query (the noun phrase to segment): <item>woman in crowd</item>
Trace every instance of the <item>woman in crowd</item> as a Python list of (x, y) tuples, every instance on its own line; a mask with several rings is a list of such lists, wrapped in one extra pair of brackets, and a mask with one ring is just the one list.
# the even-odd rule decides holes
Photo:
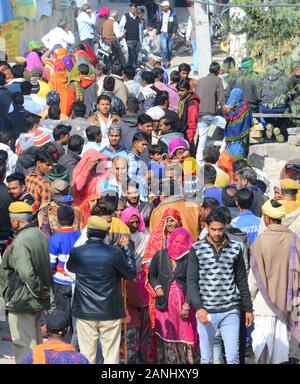
[(199, 363), (199, 351), (195, 310), (190, 304), (190, 300), (187, 293), (186, 274), (189, 251), (193, 243), (193, 239), (187, 230), (183, 228), (176, 228), (170, 235), (167, 247), (158, 251), (154, 256), (151, 261), (149, 272), (149, 281), (156, 294), (155, 307), (155, 332), (157, 336), (157, 350), (159, 363), (172, 363), (174, 364)]
[[(154, 290), (148, 280), (149, 267), (152, 259), (155, 254), (162, 249), (166, 248), (168, 246), (169, 238), (170, 234), (178, 227), (182, 227), (182, 220), (180, 214), (175, 208), (169, 208), (164, 211), (160, 220), (157, 224), (154, 231), (151, 233), (149, 241), (147, 245), (146, 249), (142, 263), (145, 274), (145, 286), (149, 293), (149, 310), (151, 326), (152, 331), (154, 336), (155, 318), (155, 309), (154, 302), (156, 295)], [(154, 360), (156, 357), (156, 352), (155, 337), (152, 340), (152, 345), (149, 357), (150, 360)]]
[(249, 143), (249, 139), (250, 131), (252, 124), (252, 115), (249, 107), (247, 103), (243, 101), (243, 91), (239, 88), (233, 88), (227, 101), (224, 107), (224, 111), (226, 115), (227, 124), (225, 130), (225, 140), (227, 144), (226, 151), (230, 153), (235, 157), (240, 156), (244, 158), (248, 157)]
[(137, 279), (127, 282), (127, 307), (129, 318), (127, 335), (128, 355), (128, 363), (147, 362), (150, 345), (151, 331), (149, 317), (149, 295), (145, 287), (145, 273), (142, 267), (142, 261), (150, 235), (148, 230), (146, 229), (144, 221), (138, 209), (129, 207), (125, 209), (121, 214), (121, 219), (129, 228), (131, 233), (130, 237), (135, 246), (135, 256), (137, 272)]
[(68, 82), (68, 71), (67, 71), (65, 62), (61, 59), (57, 59), (54, 64), (54, 72), (50, 75), (49, 84), (51, 91), (57, 91), (60, 97), (60, 107), (62, 114), (66, 114), (67, 110), (68, 92), (69, 85)]

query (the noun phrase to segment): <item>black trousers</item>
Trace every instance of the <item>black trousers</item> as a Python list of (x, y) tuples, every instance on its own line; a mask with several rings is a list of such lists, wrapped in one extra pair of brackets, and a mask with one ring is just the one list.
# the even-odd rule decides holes
[(139, 42), (134, 40), (127, 40), (128, 52), (129, 57), (128, 58), (128, 66), (133, 66), (135, 69), (137, 66), (138, 55), (139, 47)]
[(54, 300), (56, 308), (57, 309), (61, 310), (68, 314), (70, 317), (71, 315), (71, 305), (72, 289), (71, 285), (67, 285), (59, 284), (54, 282), (53, 288), (54, 296)]

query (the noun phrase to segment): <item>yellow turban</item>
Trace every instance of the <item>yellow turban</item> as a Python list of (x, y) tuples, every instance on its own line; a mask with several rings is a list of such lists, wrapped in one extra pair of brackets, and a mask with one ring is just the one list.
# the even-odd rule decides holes
[(32, 208), (31, 206), (24, 202), (20, 201), (16, 202), (14, 202), (9, 205), (9, 212), (14, 214), (31, 213), (31, 214), (33, 213)]
[(195, 158), (189, 157), (185, 159), (182, 165), (182, 167), (184, 175), (194, 175), (199, 172), (200, 168), (199, 164), (198, 163)]
[(281, 188), (285, 190), (299, 190), (300, 188), (300, 184), (294, 180), (290, 179), (282, 179), (280, 185), (281, 183)]
[(107, 221), (103, 218), (98, 216), (90, 216), (87, 222), (87, 228), (90, 229), (106, 231), (108, 231), (108, 225)]
[(268, 200), (262, 207), (262, 211), (264, 215), (268, 216), (272, 219), (275, 219), (280, 220), (286, 215), (286, 211), (283, 205), (277, 208), (274, 208), (271, 203), (271, 200)]

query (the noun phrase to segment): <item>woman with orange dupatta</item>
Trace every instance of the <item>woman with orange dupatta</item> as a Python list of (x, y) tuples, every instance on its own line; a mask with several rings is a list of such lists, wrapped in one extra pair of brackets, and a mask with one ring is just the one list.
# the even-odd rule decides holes
[(229, 183), (232, 184), (234, 183), (233, 173), (233, 169), (232, 167), (235, 160), (234, 156), (232, 155), (228, 152), (224, 151), (225, 152), (222, 152), (217, 163), (217, 166), (221, 169), (227, 174), (229, 175), (230, 179)]
[(63, 114), (67, 114), (68, 89), (69, 88), (68, 79), (68, 72), (66, 68), (65, 62), (61, 59), (59, 59), (55, 61), (54, 66), (54, 71), (50, 76), (49, 83), (48, 83), (51, 89), (51, 91), (56, 91), (59, 93), (60, 97), (60, 107), (61, 111)]
[(152, 259), (155, 254), (159, 251), (167, 247), (170, 234), (177, 228), (182, 226), (182, 220), (179, 211), (173, 208), (167, 208), (162, 214), (162, 216), (151, 235), (148, 243), (142, 263), (143, 268), (145, 272), (145, 286), (149, 293), (149, 311), (152, 333), (152, 344), (151, 349), (149, 355), (149, 360), (153, 361), (157, 359), (156, 352), (156, 343), (154, 329), (155, 331), (155, 300), (156, 294), (154, 290), (150, 284), (148, 280), (149, 267)]
[(84, 154), (81, 160), (76, 166), (73, 171), (72, 184), (71, 184), (73, 197), (75, 206), (79, 206), (87, 200), (93, 195), (101, 192), (101, 186), (105, 183), (109, 176), (110, 172), (109, 166), (111, 162), (109, 158), (105, 155), (101, 153), (94, 149), (88, 149)]

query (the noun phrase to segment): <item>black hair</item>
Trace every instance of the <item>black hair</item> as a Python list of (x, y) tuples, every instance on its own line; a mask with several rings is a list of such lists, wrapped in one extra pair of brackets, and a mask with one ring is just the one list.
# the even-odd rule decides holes
[(145, 114), (142, 114), (138, 115), (138, 124), (142, 124), (141, 125), (145, 124), (149, 122), (153, 122), (153, 119), (148, 115), (144, 113)]
[(235, 186), (231, 185), (229, 185), (222, 189), (222, 200), (225, 206), (228, 207), (236, 208), (236, 194), (237, 190)]
[(84, 139), (80, 136), (76, 134), (72, 135), (71, 134), (68, 144), (68, 149), (75, 153), (79, 154), (83, 151), (82, 150), (84, 143)]
[(228, 208), (224, 206), (223, 207), (219, 207), (214, 210), (217, 211), (219, 213), (223, 214), (226, 220), (226, 225), (227, 225), (231, 224), (232, 218), (232, 216), (230, 212), (229, 208)]
[(148, 140), (144, 133), (140, 132), (138, 132), (134, 134), (132, 141), (132, 145), (136, 142), (147, 141), (148, 143)]
[(158, 154), (162, 155), (163, 153), (163, 151), (161, 147), (157, 144), (155, 145), (151, 145), (149, 148), (149, 154), (151, 155)]
[(116, 75), (118, 76), (122, 76), (123, 71), (122, 66), (120, 62), (116, 61), (112, 66), (112, 68), (111, 73)]
[(161, 91), (156, 94), (155, 103), (155, 105), (159, 105), (158, 106), (162, 105), (166, 103), (166, 101), (169, 101), (169, 93), (166, 91)]
[(227, 219), (223, 212), (217, 208), (213, 210), (209, 213), (206, 219), (206, 224), (209, 225), (213, 222), (217, 222), (221, 223), (225, 225), (227, 224)]
[(191, 72), (191, 66), (185, 63), (183, 63), (179, 65), (178, 69), (179, 73), (182, 71)]
[(53, 163), (53, 158), (51, 154), (47, 151), (41, 148), (40, 148), (36, 150), (35, 155), (35, 159), (34, 163), (36, 167), (36, 165), (38, 161), (42, 163)]
[(130, 7), (136, 7), (137, 9), (137, 4), (133, 2), (131, 2), (129, 6)]
[(208, 197), (203, 199), (202, 208), (206, 209), (210, 209), (212, 210), (220, 206), (219, 201), (216, 199), (212, 197)]
[(252, 191), (247, 188), (242, 188), (236, 191), (236, 200), (240, 208), (245, 209), (250, 209), (253, 203), (254, 198), (254, 194), (253, 191)]
[(0, 183), (3, 183), (4, 180), (6, 175), (6, 164), (2, 163), (1, 165), (0, 163)]
[(127, 100), (126, 104), (127, 108), (128, 111), (133, 113), (137, 113), (139, 110), (139, 103), (137, 99), (138, 98), (133, 97), (129, 97)]
[(257, 175), (255, 171), (251, 168), (249, 167), (245, 167), (237, 172), (241, 180), (245, 180), (251, 184), (253, 185), (256, 183), (257, 179)]
[(136, 72), (135, 68), (132, 66), (128, 66), (124, 69), (124, 73), (129, 80), (133, 80), (135, 76)]
[(58, 120), (60, 120), (61, 110), (59, 104), (52, 104), (51, 106), (50, 104), (48, 111), (48, 115), (49, 119)]
[(89, 66), (87, 64), (83, 63), (78, 66), (78, 70), (81, 75), (87, 76), (89, 73)]
[(216, 62), (212, 62), (209, 67), (209, 73), (213, 74), (218, 75), (218, 74), (220, 71), (220, 64)]
[(12, 140), (12, 136), (10, 132), (0, 131), (0, 143), (2, 143), (8, 145), (11, 140)]
[(153, 84), (155, 82), (155, 78), (153, 73), (149, 71), (143, 71), (141, 74), (141, 79), (144, 81), (149, 85), (149, 84)]
[(4, 86), (6, 82), (6, 74), (2, 72), (0, 72), (0, 86)]
[(215, 184), (216, 179), (217, 175), (217, 173), (215, 169), (212, 165), (208, 164), (205, 164), (204, 167), (204, 183), (207, 184)]
[(162, 117), (159, 121), (163, 120), (165, 121), (164, 123), (165, 125), (169, 125), (170, 127), (170, 132), (175, 132), (176, 130), (176, 122), (171, 118)]
[(7, 151), (3, 150), (0, 149), (0, 162), (1, 164), (6, 163), (7, 159), (8, 159), (8, 155)]
[(69, 134), (73, 127), (62, 124), (60, 124), (56, 126), (53, 131), (53, 135), (54, 141), (58, 141), (59, 140), (64, 136)]
[(22, 64), (16, 64), (12, 67), (11, 71), (12, 69), (13, 77), (16, 78), (23, 78), (24, 74), (25, 68)]
[(100, 71), (101, 70), (104, 75), (107, 75), (109, 73), (109, 69), (108, 69), (107, 65), (106, 65), (102, 63), (98, 63), (95, 68)]
[(239, 159), (235, 161), (234, 161), (232, 165), (233, 172), (236, 173), (240, 170), (246, 167), (248, 167), (248, 164), (246, 160), (244, 159)]
[(106, 92), (107, 91), (113, 92), (115, 85), (115, 79), (111, 76), (107, 76), (104, 79), (103, 84), (103, 88)]
[(122, 197), (119, 197), (118, 201), (118, 205), (121, 204), (126, 207), (127, 207), (127, 201), (125, 197), (124, 196), (120, 196)]
[(22, 106), (24, 103), (24, 97), (22, 93), (20, 92), (14, 92), (11, 96), (13, 104), (15, 105)]
[(26, 132), (27, 132), (33, 128), (36, 124), (40, 122), (41, 118), (40, 116), (29, 112), (25, 115), (25, 128)]
[(112, 194), (107, 193), (106, 195), (102, 195), (97, 201), (97, 202), (91, 211), (91, 215), (102, 216), (111, 216), (117, 208), (118, 202), (118, 195), (114, 196), (110, 195)]
[(77, 101), (73, 103), (72, 110), (75, 117), (84, 117), (86, 113), (86, 106), (83, 102), (79, 101)]
[(293, 196), (297, 195), (298, 191), (297, 189), (285, 189), (281, 188), (281, 190), (282, 194), (289, 195), (289, 196)]
[(170, 75), (170, 79), (172, 83), (178, 83), (180, 80), (180, 76), (179, 71), (175, 70), (173, 71), (172, 71)]
[(74, 224), (75, 216), (74, 208), (68, 205), (62, 205), (58, 208), (57, 213), (57, 218), (60, 225), (65, 226), (71, 226)]
[(155, 79), (162, 78), (163, 78), (164, 72), (164, 70), (163, 69), (159, 67), (155, 67), (152, 71), (153, 74)]
[(30, 95), (31, 93), (32, 88), (32, 84), (28, 81), (23, 81), (25, 82), (22, 82), (20, 86), (20, 90), (23, 95)]
[(98, 105), (101, 100), (107, 100), (110, 104), (111, 102), (112, 101), (110, 96), (101, 94), (101, 96), (100, 94), (97, 98), (97, 103), (96, 101), (97, 105)]
[(190, 81), (188, 80), (181, 80), (177, 83), (176, 88), (177, 90), (182, 89), (190, 90), (191, 86), (190, 88)]
[(227, 57), (223, 62), (223, 67), (227, 67), (228, 69), (234, 67), (235, 67), (236, 64), (234, 58), (232, 57)]
[(87, 127), (85, 131), (87, 138), (89, 142), (94, 142), (96, 141), (96, 137), (100, 135), (101, 134), (101, 130), (100, 127), (94, 125), (90, 125), (92, 126)]
[(17, 172), (12, 174), (8, 176), (7, 177), (7, 183), (15, 181), (17, 181), (21, 184), (19, 185), (25, 185), (25, 175), (23, 173)]
[(98, 238), (104, 240), (107, 235), (107, 231), (93, 229), (87, 228), (87, 231), (90, 237)]
[(218, 147), (214, 145), (208, 145), (210, 146), (206, 146), (203, 151), (203, 160), (209, 163), (216, 164), (216, 163), (219, 159), (220, 155), (220, 151)]
[[(271, 201), (270, 199), (270, 202), (273, 208), (279, 208), (283, 205), (281, 204), (277, 201), (272, 199)], [(271, 218), (271, 220), (275, 223), (281, 224), (282, 220), (281, 219), (277, 219)]]
[(267, 188), (267, 186), (264, 181), (263, 181), (259, 179), (258, 179), (254, 182), (253, 186), (254, 185), (258, 188), (264, 193), (266, 192)]

